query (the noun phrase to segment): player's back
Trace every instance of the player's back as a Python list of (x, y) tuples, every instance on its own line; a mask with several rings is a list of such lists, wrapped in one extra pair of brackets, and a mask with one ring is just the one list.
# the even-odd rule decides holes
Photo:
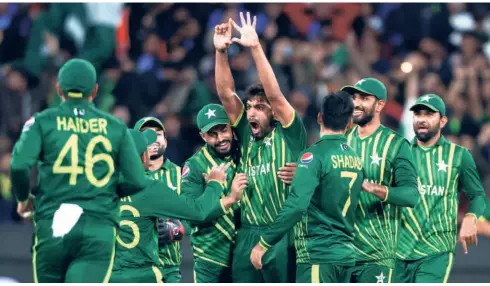
[[(362, 161), (357, 155), (347, 144), (346, 138), (342, 135), (325, 135), (319, 141), (305, 151), (300, 160), (298, 168), (307, 167), (315, 155), (320, 157), (316, 164), (322, 165), (309, 167), (318, 170), (319, 184), (314, 193), (307, 211), (298, 226), (296, 245), (298, 252), (298, 262), (353, 264), (355, 255), (352, 245), (354, 233), (355, 212), (361, 190), (363, 175)], [(306, 247), (307, 251), (300, 251)]]
[(44, 218), (50, 218), (62, 203), (71, 203), (80, 206), (86, 215), (92, 215), (102, 219), (108, 219), (115, 222), (118, 196), (116, 192), (117, 176), (117, 158), (122, 140), (131, 140), (126, 136), (127, 130), (121, 121), (104, 112), (99, 110), (90, 102), (86, 100), (67, 100), (59, 106), (47, 110), (35, 116), (35, 122), (39, 124), (42, 141), (41, 151), (38, 165), (39, 175), (36, 197), (36, 220)]

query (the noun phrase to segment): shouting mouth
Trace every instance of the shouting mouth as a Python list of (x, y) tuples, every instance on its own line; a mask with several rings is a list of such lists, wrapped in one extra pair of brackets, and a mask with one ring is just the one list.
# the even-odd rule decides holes
[(253, 134), (256, 134), (260, 132), (260, 126), (257, 122), (251, 121), (253, 122), (250, 122), (251, 129)]

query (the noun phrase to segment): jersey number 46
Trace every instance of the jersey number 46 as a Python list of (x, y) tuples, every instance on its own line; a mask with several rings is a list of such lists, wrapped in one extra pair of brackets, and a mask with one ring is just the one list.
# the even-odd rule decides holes
[[(97, 144), (101, 143), (107, 152), (112, 152), (112, 146), (109, 140), (105, 137), (101, 135), (95, 137), (90, 140), (87, 146), (85, 156), (85, 168), (78, 165), (79, 161), (78, 134), (72, 134), (69, 138), (61, 150), (53, 166), (53, 174), (69, 174), (69, 185), (77, 185), (77, 176), (85, 173), (88, 181), (95, 187), (102, 187), (107, 184), (114, 173), (114, 160), (109, 154), (101, 153), (94, 156), (93, 153)], [(94, 165), (100, 161), (105, 162), (108, 167), (108, 172), (100, 179), (96, 178), (93, 171)], [(62, 165), (64, 159), (67, 155), (70, 151), (70, 163), (67, 167)]]

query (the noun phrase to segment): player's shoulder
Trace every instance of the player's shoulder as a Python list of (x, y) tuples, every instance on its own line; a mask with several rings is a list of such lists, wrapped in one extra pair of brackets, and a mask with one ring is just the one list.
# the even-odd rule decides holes
[(204, 165), (205, 160), (205, 156), (203, 153), (202, 146), (202, 148), (197, 151), (190, 157), (185, 161), (184, 166), (184, 167), (187, 166), (188, 168), (192, 168), (195, 170), (200, 169), (204, 169), (203, 165)]
[(111, 114), (97, 108), (98, 107), (93, 106), (92, 109), (92, 111), (96, 117), (106, 119), (108, 124), (108, 126), (114, 127), (118, 127), (123, 129), (127, 128), (126, 124), (119, 118), (116, 117)]
[(174, 169), (180, 171), (181, 167), (170, 160), (169, 159), (165, 159), (165, 167), (169, 168), (170, 169)]

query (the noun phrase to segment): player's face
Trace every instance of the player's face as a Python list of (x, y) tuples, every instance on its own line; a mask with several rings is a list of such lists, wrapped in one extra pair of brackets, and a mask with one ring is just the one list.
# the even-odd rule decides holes
[(153, 127), (150, 127), (146, 129), (151, 129), (157, 133), (157, 140), (152, 144), (148, 147), (148, 149), (149, 155), (151, 160), (154, 160), (159, 158), (164, 155), (167, 145), (167, 141), (164, 135), (164, 133), (161, 129)]
[(247, 101), (246, 109), (247, 111), (247, 119), (250, 125), (253, 137), (257, 139), (261, 139), (270, 131), (271, 127), (271, 123), (273, 119), (272, 109), (270, 104), (261, 97), (254, 97)]
[(377, 102), (378, 102), (374, 96), (356, 93), (353, 96), (354, 105), (353, 120), (354, 123), (362, 127), (369, 123), (374, 117), (376, 112)]
[(429, 141), (433, 138), (438, 135), (440, 131), (445, 125), (447, 121), (446, 117), (441, 117), (441, 114), (439, 112), (435, 112), (426, 108), (422, 108), (414, 110), (413, 125), (414, 131), (417, 139), (425, 143)]
[(231, 126), (228, 124), (223, 124), (215, 126), (206, 133), (200, 133), (205, 142), (219, 154), (222, 156), (226, 156), (230, 155), (231, 151), (233, 134)]

